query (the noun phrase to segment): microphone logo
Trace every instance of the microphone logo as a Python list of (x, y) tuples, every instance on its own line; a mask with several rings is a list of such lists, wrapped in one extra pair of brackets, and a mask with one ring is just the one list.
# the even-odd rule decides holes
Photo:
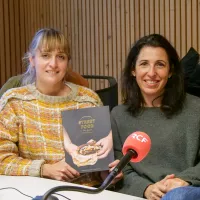
[(140, 134), (134, 133), (131, 135), (133, 139), (137, 139), (139, 141), (143, 143), (143, 142), (147, 143), (145, 142), (149, 142), (147, 141), (149, 140)]

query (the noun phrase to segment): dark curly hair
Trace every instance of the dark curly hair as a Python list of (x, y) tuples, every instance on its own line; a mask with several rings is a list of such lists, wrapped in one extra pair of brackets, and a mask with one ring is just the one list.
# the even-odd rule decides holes
[(161, 35), (157, 34), (150, 34), (152, 35), (145, 36), (138, 40), (131, 49), (128, 55), (125, 66), (122, 76), (122, 99), (124, 104), (128, 105), (128, 111), (131, 115), (136, 116), (141, 113), (144, 107), (144, 99), (142, 95), (139, 87), (134, 76), (132, 76), (132, 72), (135, 68), (136, 62), (139, 54), (142, 48), (147, 46), (152, 47), (159, 47), (163, 48), (166, 52), (168, 56), (170, 67), (170, 71), (172, 74), (171, 78), (169, 78), (164, 91), (160, 109), (164, 113), (167, 118), (171, 117), (182, 110), (185, 99), (184, 82), (182, 69), (180, 64), (179, 57), (175, 49), (166, 38)]

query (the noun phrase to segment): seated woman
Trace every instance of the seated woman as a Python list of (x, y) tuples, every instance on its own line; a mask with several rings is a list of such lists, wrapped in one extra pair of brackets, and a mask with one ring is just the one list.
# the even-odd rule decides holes
[[(68, 72), (68, 63), (71, 57), (70, 52), (69, 45), (63, 34), (56, 30), (52, 29), (42, 29), (36, 33), (30, 45), (29, 50), (25, 55), (24, 62), (28, 64), (26, 73), (23, 76), (23, 85), (26, 86), (11, 89), (4, 94), (0, 100), (0, 175), (31, 176), (42, 177), (64, 181), (70, 181), (80, 176), (79, 172), (74, 169), (64, 161), (65, 154), (64, 151), (64, 140), (61, 113), (62, 110), (66, 110), (79, 109), (88, 107), (101, 106), (102, 104), (97, 94), (90, 89), (65, 81), (64, 78)], [(116, 165), (118, 160), (110, 164), (110, 168)], [(118, 175), (118, 179), (122, 178), (122, 173)], [(102, 177), (106, 174), (102, 172)]]
[(142, 162), (128, 164), (124, 170), (124, 174), (123, 187), (118, 191), (120, 192), (153, 200), (160, 200), (166, 193), (175, 188), (189, 185), (196, 186), (200, 186), (200, 116), (199, 112), (200, 108), (200, 99), (190, 95), (186, 95), (184, 89), (182, 69), (179, 62), (179, 58), (176, 51), (168, 41), (162, 36), (157, 34), (153, 34), (144, 37), (137, 41), (130, 51), (128, 56), (122, 78), (122, 90), (123, 104), (114, 108), (111, 114), (112, 127), (114, 142), (115, 155), (118, 160), (122, 157), (122, 145), (127, 137), (132, 133), (136, 131), (146, 132), (152, 140), (152, 146), (150, 152)]

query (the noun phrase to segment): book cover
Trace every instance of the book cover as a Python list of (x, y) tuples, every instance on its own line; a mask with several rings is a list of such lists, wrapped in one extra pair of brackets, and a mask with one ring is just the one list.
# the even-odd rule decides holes
[(81, 109), (74, 110), (70, 110), (62, 111), (62, 119), (64, 136), (65, 156), (66, 162), (70, 165), (75, 169), (81, 173), (108, 170), (108, 165), (114, 161), (113, 145), (111, 129), (110, 116), (109, 106), (103, 106), (101, 107), (93, 107)]

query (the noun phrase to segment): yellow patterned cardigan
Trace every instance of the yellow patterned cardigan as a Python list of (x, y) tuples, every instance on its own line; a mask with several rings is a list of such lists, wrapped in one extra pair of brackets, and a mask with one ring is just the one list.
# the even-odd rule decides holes
[(71, 88), (71, 92), (66, 96), (62, 96), (55, 97), (42, 94), (37, 90), (34, 84), (18, 88), (14, 88), (5, 93), (0, 100), (0, 175), (40, 176), (40, 168), (43, 163), (54, 163), (64, 159), (64, 153), (63, 134), (61, 114), (61, 110), (69, 110), (90, 107), (102, 105), (101, 101), (97, 94), (90, 89), (67, 82), (66, 84)]

